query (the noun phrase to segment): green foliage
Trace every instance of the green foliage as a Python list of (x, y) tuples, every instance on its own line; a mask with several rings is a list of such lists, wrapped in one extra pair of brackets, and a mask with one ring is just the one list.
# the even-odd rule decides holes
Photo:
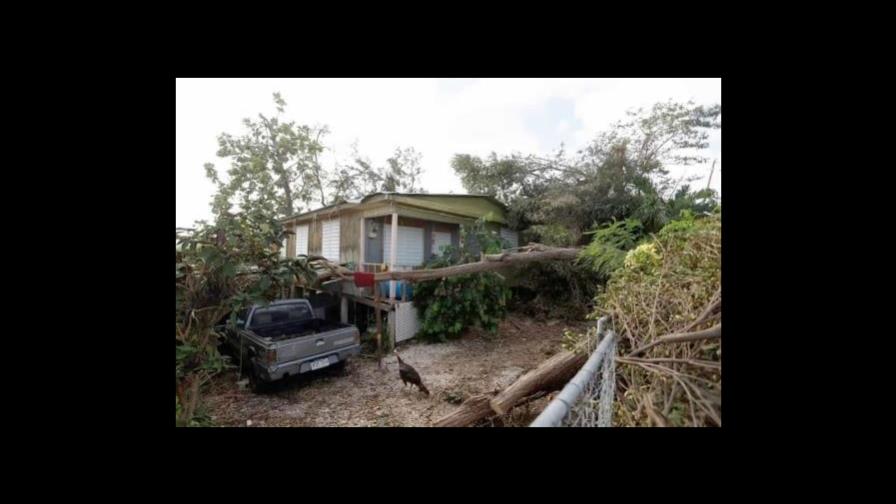
[(212, 163), (205, 163), (206, 175), (218, 188), (212, 203), (213, 213), (218, 215), (232, 210), (235, 203), (241, 210), (254, 209), (282, 217), (292, 215), (301, 207), (301, 203), (308, 205), (317, 200), (322, 205), (328, 204), (324, 193), (327, 176), (317, 157), (325, 149), (320, 139), (329, 132), (326, 126), (318, 127), (297, 124), (293, 121), (283, 122), (279, 116), (285, 111), (286, 101), (276, 92), (274, 98), (277, 114), (271, 118), (259, 113), (257, 122), (247, 118), (242, 121), (248, 132), (238, 137), (225, 132), (218, 136), (219, 149), (216, 155), (230, 160), (226, 181)]
[(525, 238), (524, 242), (531, 242), (540, 243), (551, 246), (562, 247), (574, 246), (578, 240), (565, 226), (558, 224), (547, 224), (543, 225), (534, 225), (528, 228), (523, 234)]
[(292, 285), (296, 278), (311, 275), (301, 260), (280, 259), (278, 249), (286, 234), (277, 220), (256, 209), (235, 215), (222, 214), (214, 224), (199, 223), (195, 229), (175, 231), (179, 248), (176, 252), (176, 385), (178, 425), (190, 425), (198, 411), (201, 389), (210, 378), (224, 369), (225, 363), (217, 350), (218, 337), (216, 327), (228, 313), (232, 314), (252, 303), (269, 301), (276, 298), (281, 288)]
[(395, 152), (386, 161), (384, 166), (375, 167), (370, 160), (360, 155), (357, 150), (357, 145), (353, 145), (352, 163), (339, 165), (329, 178), (328, 186), (332, 192), (334, 200), (345, 199), (358, 199), (369, 194), (377, 192), (425, 192), (418, 185), (422, 167), (420, 163), (422, 156), (412, 148), (396, 148)]
[[(506, 315), (510, 292), (500, 274), (488, 272), (468, 275), (448, 277), (440, 280), (421, 282), (415, 285), (414, 302), (422, 315), (421, 326), (418, 336), (430, 341), (444, 341), (458, 337), (469, 327), (476, 325), (491, 333), (495, 333), (500, 322)], [(469, 247), (474, 240), (485, 253), (497, 253), (503, 248), (499, 234), (486, 230), (484, 221), (480, 220), (471, 227), (461, 229), (461, 235), (467, 237), (460, 251), (447, 246), (441, 256), (427, 264), (428, 269), (479, 261), (479, 256)]]
[(707, 205), (712, 209), (714, 192), (705, 190), (692, 193), (686, 185), (670, 196), (675, 185), (668, 175), (667, 164), (686, 165), (707, 161), (700, 153), (708, 146), (708, 130), (720, 128), (721, 107), (717, 105), (708, 107), (670, 102), (657, 104), (649, 110), (640, 109), (629, 113), (628, 118), (615, 124), (607, 131), (598, 134), (586, 148), (569, 157), (562, 148), (551, 158), (514, 154), (499, 157), (495, 152), (485, 159), (465, 154), (454, 155), (452, 165), (468, 192), (491, 195), (508, 205), (510, 224), (519, 230), (538, 225), (563, 225), (576, 240), (588, 229), (596, 225), (632, 217), (639, 218), (647, 232), (656, 232), (670, 219), (675, 219), (683, 208), (691, 208), (698, 212)]
[(578, 261), (590, 267), (601, 283), (605, 282), (615, 270), (623, 266), (627, 251), (631, 250), (644, 236), (644, 230), (641, 222), (635, 219), (627, 219), (602, 226), (592, 232), (593, 236), (591, 242), (580, 254)]
[(645, 243), (631, 250), (626, 254), (624, 262), (624, 267), (633, 270), (639, 270), (647, 272), (652, 272), (657, 270), (660, 266), (662, 260), (654, 243)]

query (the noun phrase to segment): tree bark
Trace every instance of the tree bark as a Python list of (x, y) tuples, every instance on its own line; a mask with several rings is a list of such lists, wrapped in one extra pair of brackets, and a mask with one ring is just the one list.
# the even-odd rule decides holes
[(455, 276), (495, 270), (510, 266), (552, 260), (572, 260), (578, 256), (580, 249), (574, 248), (553, 248), (538, 246), (538, 248), (525, 252), (511, 253), (505, 252), (501, 254), (485, 255), (482, 261), (436, 269), (405, 271), (389, 271), (375, 274), (375, 280), (408, 280), (421, 281), (438, 279), (450, 276)]
[(469, 398), (463, 403), (453, 412), (437, 420), (433, 425), (437, 427), (461, 427), (468, 426), (482, 419), (494, 414), (489, 404), (490, 394), (480, 394)]
[(498, 414), (506, 414), (514, 405), (525, 397), (540, 391), (549, 391), (561, 389), (587, 361), (588, 355), (565, 351), (548, 359), (534, 369), (526, 373), (518, 379), (510, 386), (490, 400), (491, 410)]
[(458, 427), (469, 426), (480, 420), (496, 415), (504, 415), (517, 405), (525, 403), (536, 396), (541, 397), (547, 392), (561, 389), (587, 361), (587, 355), (566, 351), (552, 357), (519, 378), (513, 384), (497, 395), (482, 394), (470, 397), (453, 412), (437, 420), (433, 425), (439, 427)]

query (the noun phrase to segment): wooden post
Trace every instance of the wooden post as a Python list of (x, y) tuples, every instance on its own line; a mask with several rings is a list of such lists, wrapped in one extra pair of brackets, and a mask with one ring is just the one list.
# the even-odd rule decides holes
[(360, 233), (359, 252), (358, 267), (356, 267), (356, 271), (365, 271), (363, 267), (366, 261), (365, 254), (365, 243), (366, 241), (365, 224), (366, 219), (361, 215), (360, 222)]
[[(396, 260), (397, 262), (397, 248), (398, 244), (397, 240), (398, 230), (398, 213), (392, 213), (391, 238), (390, 236), (391, 246), (389, 264), (389, 270), (394, 271)], [(390, 282), (390, 299), (394, 300), (396, 292), (396, 283), (394, 280)]]
[(377, 355), (378, 359), (378, 365), (381, 370), (383, 368), (383, 364), (382, 360), (383, 356), (382, 349), (382, 319), (379, 306), (380, 298), (380, 291), (378, 282), (375, 281), (373, 286), (374, 290), (374, 306), (376, 322)]

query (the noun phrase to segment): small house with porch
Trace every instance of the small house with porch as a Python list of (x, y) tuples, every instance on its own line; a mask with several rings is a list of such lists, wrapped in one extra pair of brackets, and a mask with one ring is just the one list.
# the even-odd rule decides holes
[[(506, 207), (490, 196), (451, 194), (420, 194), (381, 192), (368, 195), (358, 201), (341, 201), (325, 207), (291, 216), (282, 221), (285, 227), (294, 232), (289, 237), (284, 250), (287, 257), (302, 255), (318, 255), (358, 272), (400, 271), (421, 268), (447, 245), (459, 246), (462, 240), (459, 226), (471, 224), (482, 217), (488, 227), (499, 233), (509, 248), (518, 246), (517, 233), (507, 227)], [(388, 319), (390, 333), (396, 342), (413, 336), (418, 328), (411, 290), (400, 281), (390, 281), (388, 287), (381, 295), (390, 312)], [(352, 282), (342, 281), (335, 290), (342, 298), (342, 319), (347, 323), (349, 303), (372, 306), (372, 288), (357, 288)], [(358, 306), (352, 306), (354, 313), (358, 313)]]

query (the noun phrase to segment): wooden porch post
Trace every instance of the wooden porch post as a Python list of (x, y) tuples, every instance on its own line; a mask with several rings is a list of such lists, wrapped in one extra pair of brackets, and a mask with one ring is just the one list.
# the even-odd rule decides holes
[[(394, 271), (395, 264), (397, 260), (397, 250), (398, 242), (397, 244), (398, 224), (398, 216), (397, 212), (392, 213), (391, 236), (390, 238), (391, 242), (391, 246), (389, 262), (389, 270)], [(390, 279), (390, 299), (394, 301), (396, 292), (396, 281)]]
[(378, 365), (380, 369), (383, 369), (383, 364), (382, 360), (383, 356), (382, 349), (382, 318), (379, 305), (380, 303), (380, 295), (379, 282), (375, 281), (373, 286), (374, 292), (374, 307), (376, 323), (376, 333), (377, 349)]
[(362, 272), (366, 270), (364, 270), (363, 266), (366, 261), (365, 254), (365, 243), (366, 241), (365, 224), (366, 219), (361, 215), (360, 226), (359, 258), (357, 264), (356, 271)]

